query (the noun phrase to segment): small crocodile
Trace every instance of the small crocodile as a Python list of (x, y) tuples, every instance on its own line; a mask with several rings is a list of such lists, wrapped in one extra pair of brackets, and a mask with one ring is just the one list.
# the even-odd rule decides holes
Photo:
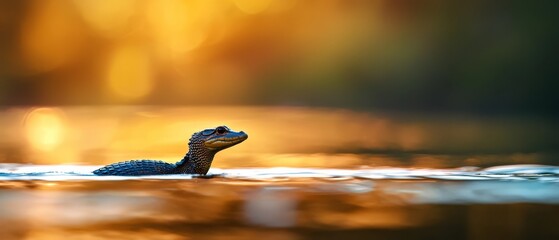
[(207, 129), (193, 134), (189, 141), (189, 150), (183, 159), (174, 164), (161, 161), (151, 160), (133, 160), (114, 163), (95, 170), (93, 173), (97, 175), (115, 175), (126, 176), (149, 175), (174, 174), (198, 174), (205, 175), (209, 169), (216, 153), (222, 150), (240, 143), (247, 139), (248, 135), (242, 131), (238, 132), (233, 131), (225, 126), (219, 126), (214, 129)]

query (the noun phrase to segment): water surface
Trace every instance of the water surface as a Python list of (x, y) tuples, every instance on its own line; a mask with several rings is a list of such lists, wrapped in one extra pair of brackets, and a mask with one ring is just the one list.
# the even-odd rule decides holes
[[(559, 167), (555, 166), (558, 146), (555, 140), (557, 124), (536, 119), (468, 118), (457, 116), (416, 116), (408, 114), (370, 113), (337, 109), (235, 107), (181, 108), (124, 107), (49, 107), (3, 109), (0, 124), (7, 127), (0, 130), (0, 239), (106, 239), (454, 239), (559, 239), (559, 203)], [(91, 171), (105, 164), (129, 159), (155, 159), (174, 162), (183, 157), (189, 135), (198, 130), (223, 124), (248, 133), (250, 138), (241, 144), (218, 154), (208, 176), (173, 175), (130, 177), (93, 175)]]
[(213, 169), (208, 176), (174, 175), (131, 177), (91, 175), (91, 171), (99, 166), (1, 164), (0, 169), (0, 198), (1, 222), (10, 223), (1, 231), (5, 239), (47, 239), (62, 235), (88, 239), (122, 238), (139, 239), (161, 238), (177, 239), (192, 238), (241, 239), (267, 236), (283, 239), (308, 239), (319, 238), (334, 239), (348, 235), (357, 238), (381, 237), (391, 239), (398, 239), (410, 234), (407, 239), (435, 238), (472, 239), (507, 236), (519, 239), (532, 236), (547, 237), (558, 236), (559, 232), (549, 226), (548, 222), (534, 224), (534, 217), (559, 220), (556, 213), (559, 209), (559, 167), (540, 165), (513, 165), (479, 169), (469, 168), (447, 169), (379, 168), (346, 169), (276, 168)]

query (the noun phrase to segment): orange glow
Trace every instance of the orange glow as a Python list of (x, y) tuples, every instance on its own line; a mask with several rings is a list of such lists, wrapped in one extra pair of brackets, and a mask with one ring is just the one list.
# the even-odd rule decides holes
[(107, 2), (92, 0), (75, 0), (74, 2), (77, 8), (84, 18), (93, 28), (106, 35), (111, 36), (120, 32), (131, 21), (129, 21), (135, 10), (135, 0), (123, 0)]
[(265, 10), (270, 6), (271, 0), (261, 0), (257, 1), (251, 0), (233, 0), (236, 6), (242, 11), (248, 14), (254, 14), (259, 13)]
[(412, 150), (420, 148), (425, 141), (424, 138), (425, 134), (426, 135), (420, 126), (407, 125), (403, 125), (400, 129), (400, 130), (397, 137), (399, 144), (402, 149), (408, 150)]
[[(58, 163), (85, 162), (94, 164), (109, 163), (123, 160), (148, 158), (176, 162), (186, 153), (191, 133), (224, 124), (235, 130), (243, 130), (249, 134), (249, 140), (220, 154), (212, 166), (216, 168), (259, 167), (310, 167), (339, 168), (363, 166), (387, 166), (450, 167), (460, 165), (488, 165), (506, 162), (515, 163), (538, 163), (545, 155), (537, 154), (524, 154), (454, 155), (453, 152), (471, 152), (475, 149), (482, 149), (493, 144), (486, 136), (492, 135), (511, 140), (505, 144), (513, 149), (522, 142), (522, 138), (515, 136), (531, 136), (539, 124), (511, 128), (508, 132), (496, 130), (503, 122), (485, 123), (461, 120), (450, 120), (446, 124), (429, 119), (421, 119), (410, 123), (399, 118), (345, 110), (297, 108), (241, 107), (136, 107), (36, 108), (5, 112), (0, 119), (6, 126), (25, 119), (22, 128), (5, 128), (0, 134), (4, 134), (3, 143), (7, 146), (29, 146), (26, 161), (41, 163)], [(451, 137), (465, 125), (472, 129), (471, 141)], [(428, 151), (440, 151), (439, 154), (429, 154)], [(501, 145), (494, 149), (507, 149)], [(5, 154), (6, 159), (13, 158)]]
[(59, 146), (63, 139), (65, 134), (65, 127), (63, 123), (63, 116), (60, 110), (51, 108), (38, 108), (30, 111), (27, 115), (24, 122), (25, 126), (26, 136), (31, 146), (36, 149), (44, 151), (52, 150), (56, 147)]
[(73, 57), (81, 43), (81, 38), (76, 21), (73, 17), (71, 7), (64, 1), (44, 0), (46, 1), (36, 1), (31, 10), (29, 16), (23, 23), (23, 29), (21, 37), (21, 47), (23, 58), (27, 66), (36, 71), (47, 71), (60, 66), (68, 62)]
[(291, 10), (298, 2), (298, 0), (271, 0), (271, 2), (267, 10), (273, 12), (281, 12)]
[(124, 47), (119, 49), (113, 54), (108, 71), (108, 81), (109, 87), (112, 92), (125, 99), (135, 99), (147, 95), (152, 90), (153, 84), (151, 74), (151, 63), (146, 53), (139, 48), (131, 47)]
[(205, 31), (203, 24), (203, 16), (206, 12), (203, 11), (203, 2), (174, 0), (166, 1), (151, 1), (147, 9), (147, 16), (156, 40), (160, 48), (169, 50), (173, 53), (177, 53), (181, 54), (194, 49), (201, 45), (206, 38)]

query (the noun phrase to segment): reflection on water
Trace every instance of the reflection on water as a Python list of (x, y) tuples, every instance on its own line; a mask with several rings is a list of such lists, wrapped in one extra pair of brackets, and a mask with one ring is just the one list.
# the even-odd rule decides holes
[[(559, 204), (559, 167), (540, 165), (518, 165), (500, 166), (483, 169), (466, 168), (454, 169), (371, 168), (357, 169), (271, 168), (227, 169), (212, 169), (207, 176), (177, 174), (173, 175), (131, 176), (96, 176), (90, 172), (100, 166), (56, 165), (38, 165), (0, 164), (0, 180), (3, 187), (19, 189), (23, 185), (55, 185), (68, 182), (86, 182), (90, 183), (118, 181), (172, 181), (197, 182), (207, 178), (209, 183), (233, 185), (264, 186), (263, 191), (254, 192), (246, 198), (254, 202), (250, 212), (258, 212), (257, 209), (270, 207), (267, 200), (273, 200), (275, 208), (294, 208), (290, 201), (282, 201), (292, 190), (300, 188), (291, 186), (293, 184), (310, 184), (304, 188), (314, 191), (330, 193), (366, 193), (377, 191), (379, 185), (390, 187), (381, 191), (395, 194), (406, 193), (406, 204), (440, 203), (491, 203), (526, 202)], [(279, 224), (284, 221), (277, 220), (270, 225)], [(384, 180), (381, 184), (370, 180)]]
[[(0, 239), (59, 239), (61, 235), (71, 239), (423, 239), (558, 239), (559, 167), (553, 166), (557, 147), (554, 141), (557, 125), (537, 120), (465, 119), (454, 117), (419, 117), (326, 109), (233, 107), (189, 108), (113, 107), (84, 108), (59, 108), (5, 109), (0, 116), (0, 124), (10, 128), (0, 128), (0, 229)], [(91, 171), (103, 164), (122, 160), (151, 158), (174, 162), (184, 155), (187, 140), (194, 131), (223, 124), (252, 135), (248, 141), (218, 154), (208, 176), (174, 175), (131, 177), (93, 175)]]
[[(0, 222), (5, 226), (0, 232), (2, 239), (51, 239), (62, 234), (74, 238), (111, 239), (115, 238), (134, 239), (166, 238), (241, 239), (268, 236), (281, 239), (337, 239), (347, 235), (357, 238), (378, 237), (392, 239), (447, 239), (458, 234), (458, 239), (467, 239), (512, 237), (518, 239), (533, 237), (558, 237), (559, 232), (549, 224), (559, 220), (556, 213), (559, 209), (559, 167), (539, 165), (512, 165), (481, 169), (469, 168), (447, 169), (382, 168), (342, 169), (282, 168), (212, 169), (209, 176), (173, 175), (136, 177), (96, 176), (90, 172), (98, 166), (1, 164), (0, 169)], [(542, 223), (533, 223), (533, 217), (547, 220)]]

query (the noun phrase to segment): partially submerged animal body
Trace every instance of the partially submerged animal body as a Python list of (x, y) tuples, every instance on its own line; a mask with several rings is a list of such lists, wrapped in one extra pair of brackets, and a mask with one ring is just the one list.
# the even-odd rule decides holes
[(97, 175), (113, 175), (126, 176), (149, 175), (174, 174), (200, 174), (205, 175), (209, 169), (216, 153), (222, 150), (233, 146), (242, 142), (248, 138), (248, 135), (242, 131), (238, 132), (233, 131), (225, 126), (220, 126), (213, 129), (207, 129), (193, 134), (189, 141), (189, 150), (183, 159), (174, 164), (155, 160), (133, 160), (114, 163), (95, 170), (93, 173)]

